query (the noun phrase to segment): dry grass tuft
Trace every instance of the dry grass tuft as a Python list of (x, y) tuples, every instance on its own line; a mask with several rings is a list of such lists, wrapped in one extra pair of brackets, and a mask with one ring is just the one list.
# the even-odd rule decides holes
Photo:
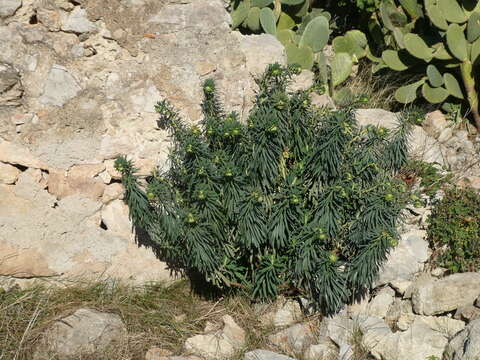
[[(176, 354), (181, 354), (183, 345), (187, 338), (202, 332), (207, 322), (220, 323), (222, 315), (231, 314), (247, 334), (247, 343), (245, 351), (257, 348), (265, 348), (267, 336), (273, 330), (262, 325), (259, 319), (259, 315), (250, 301), (246, 296), (236, 296), (207, 301), (192, 292), (188, 281), (180, 281), (168, 286), (157, 284), (141, 287), (126, 286), (122, 284), (103, 281), (96, 281), (85, 283), (76, 283), (61, 287), (43, 284), (24, 289), (0, 290), (0, 360), (30, 360), (46, 328), (61, 315), (67, 315), (82, 307), (94, 308), (100, 311), (116, 313), (123, 319), (128, 331), (128, 335), (124, 342), (101, 354), (96, 354), (92, 359), (83, 357), (82, 360), (128, 360), (144, 359), (147, 350), (155, 346), (168, 350)], [(243, 350), (235, 358), (243, 358)]]

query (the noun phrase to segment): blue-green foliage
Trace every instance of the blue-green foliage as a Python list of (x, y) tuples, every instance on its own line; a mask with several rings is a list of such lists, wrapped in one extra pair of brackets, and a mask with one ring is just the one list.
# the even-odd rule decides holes
[(126, 190), (125, 198), (134, 224), (148, 233), (164, 260), (177, 264), (188, 273), (198, 275), (219, 289), (245, 289), (258, 299), (272, 298), (283, 289), (294, 289), (310, 298), (321, 309), (328, 313), (338, 311), (342, 306), (371, 285), (388, 253), (397, 242), (397, 224), (402, 207), (405, 187), (393, 177), (407, 159), (407, 141), (410, 125), (402, 120), (394, 131), (376, 127), (359, 127), (355, 119), (353, 105), (337, 112), (321, 111), (312, 107), (307, 92), (287, 93), (286, 87), (296, 68), (271, 65), (257, 82), (259, 86), (255, 104), (245, 125), (235, 113), (225, 114), (217, 99), (214, 81), (204, 83), (203, 121), (200, 127), (186, 125), (166, 100), (158, 104), (159, 125), (171, 133), (173, 144), (170, 155), (170, 169), (164, 174), (152, 173), (145, 187), (140, 186), (132, 162), (123, 157), (117, 159), (116, 166), (123, 174), (122, 180)]

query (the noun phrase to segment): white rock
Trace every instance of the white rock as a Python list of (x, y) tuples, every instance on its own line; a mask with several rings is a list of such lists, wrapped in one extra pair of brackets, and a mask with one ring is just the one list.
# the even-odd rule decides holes
[(398, 115), (389, 111), (381, 109), (356, 109), (356, 118), (359, 125), (362, 126), (372, 125), (379, 126), (391, 129), (395, 128), (398, 122)]
[(0, 162), (15, 164), (27, 167), (43, 169), (47, 169), (50, 167), (48, 165), (36, 157), (25, 147), (18, 144), (12, 143), (14, 142), (2, 141), (0, 138)]
[(347, 317), (344, 313), (340, 313), (335, 315), (324, 318), (320, 326), (319, 335), (330, 339), (339, 347), (343, 344), (350, 344), (352, 336), (355, 326), (355, 322)]
[(413, 284), (412, 295), (412, 302), (415, 313), (426, 315), (432, 315), (439, 314), (454, 310), (462, 306), (473, 304), (475, 300), (480, 294), (480, 273), (461, 273), (451, 275), (441, 279), (432, 278), (421, 282), (417, 282)]
[(271, 62), (273, 58), (280, 60), (279, 63), (286, 65), (286, 54), (283, 46), (274, 36), (269, 34), (251, 35), (240, 35), (238, 32), (238, 36), (240, 41), (240, 48), (245, 55), (247, 68), (248, 67), (252, 74), (259, 75), (263, 73)]
[(327, 339), (322, 342), (314, 345), (310, 345), (303, 355), (305, 360), (312, 360), (336, 358), (339, 356), (339, 351), (336, 345)]
[(455, 336), (450, 342), (447, 347), (444, 355), (446, 360), (475, 360), (480, 358), (480, 319), (476, 319), (469, 323), (466, 328)]
[(307, 90), (311, 88), (313, 86), (314, 80), (314, 75), (312, 71), (306, 70), (302, 70), (301, 73), (293, 77), (292, 82), (287, 88), (287, 91), (292, 92), (303, 90)]
[(299, 352), (304, 351), (305, 348), (314, 342), (314, 339), (312, 331), (311, 325), (307, 323), (300, 323), (289, 327), (277, 333), (273, 334), (268, 337), (269, 342), (280, 349), (285, 352)]
[(102, 197), (102, 202), (105, 204), (109, 203), (110, 201), (123, 198), (123, 195), (124, 189), (122, 185), (118, 183), (113, 183), (111, 184), (106, 186)]
[(81, 88), (73, 76), (68, 71), (65, 67), (58, 65), (54, 65), (51, 69), (44, 87), (43, 94), (39, 101), (43, 103), (57, 106), (61, 106), (74, 97), (80, 92)]
[(320, 95), (316, 93), (312, 92), (310, 95), (310, 98), (313, 106), (314, 105), (320, 107), (320, 108), (325, 107), (333, 109), (337, 109), (333, 100), (329, 95), (325, 94)]
[(399, 294), (403, 296), (406, 290), (411, 286), (412, 282), (413, 281), (405, 280), (393, 280), (390, 282), (390, 286), (396, 290)]
[(96, 26), (92, 22), (88, 20), (86, 10), (79, 7), (75, 7), (73, 11), (70, 12), (62, 22), (61, 29), (67, 32), (82, 33), (91, 32), (96, 30)]
[(108, 230), (113, 232), (121, 236), (128, 238), (132, 235), (132, 230), (131, 223), (129, 219), (129, 211), (127, 205), (121, 200), (113, 200), (102, 209), (101, 218), (103, 222), (106, 226)]
[(428, 135), (434, 138), (438, 138), (443, 131), (449, 126), (444, 114), (439, 110), (435, 111), (427, 114), (425, 120), (422, 124), (422, 126)]
[(3, 18), (11, 16), (15, 14), (16, 10), (22, 6), (22, 0), (2, 0), (0, 3), (0, 18)]
[(280, 298), (272, 305), (273, 309), (267, 312), (261, 316), (261, 319), (264, 323), (271, 324), (277, 327), (289, 326), (302, 319), (302, 311), (299, 303), (295, 301), (288, 299)]
[(46, 331), (42, 339), (41, 344), (36, 351), (33, 358), (36, 360), (42, 360), (51, 359), (51, 355), (55, 354), (57, 359), (64, 360), (74, 357), (84, 357), (91, 356), (97, 352), (100, 353), (108, 347), (117, 343), (117, 346), (126, 340), (126, 328), (118, 314), (106, 313), (91, 309), (78, 309), (74, 314), (61, 318), (61, 320), (54, 322)]
[(189, 352), (207, 359), (224, 359), (232, 356), (245, 345), (245, 331), (239, 327), (229, 315), (226, 315), (222, 318), (224, 325), (223, 329), (213, 333), (197, 335), (187, 339), (185, 343), (185, 349)]
[(376, 286), (387, 284), (393, 281), (403, 280), (408, 281), (412, 279), (415, 274), (423, 269), (424, 263), (429, 259), (428, 248), (428, 243), (424, 240), (427, 232), (423, 230), (413, 230), (406, 233), (402, 234), (398, 245), (388, 256), (387, 260), (383, 266), (378, 279), (376, 282)]
[(280, 354), (266, 350), (265, 350), (257, 349), (259, 350), (255, 350), (245, 353), (244, 359), (247, 360), (296, 360), (292, 358), (285, 355)]
[(15, 183), (21, 171), (17, 168), (9, 164), (3, 163), (0, 162), (0, 184), (11, 184)]
[(413, 360), (424, 360), (430, 356), (434, 356), (441, 358), (448, 341), (449, 336), (448, 332), (439, 331), (437, 324), (431, 324), (431, 320), (425, 320), (424, 317), (416, 317), (407, 331), (393, 333), (387, 325), (380, 319), (371, 317), (364, 319), (360, 326), (363, 333), (362, 343), (371, 353), (376, 359), (389, 360), (402, 360), (406, 359)]
[(395, 291), (387, 286), (379, 291), (379, 292), (370, 302), (367, 309), (368, 315), (377, 317), (384, 318), (393, 302), (395, 297)]

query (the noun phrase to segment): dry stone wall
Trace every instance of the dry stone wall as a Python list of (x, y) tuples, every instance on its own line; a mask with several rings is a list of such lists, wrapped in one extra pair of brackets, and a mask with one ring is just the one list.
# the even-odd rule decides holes
[(121, 200), (122, 188), (112, 163), (118, 155), (127, 154), (134, 159), (142, 174), (147, 174), (155, 166), (165, 166), (168, 149), (168, 135), (156, 127), (155, 103), (167, 97), (189, 122), (200, 121), (201, 84), (208, 76), (216, 79), (226, 108), (247, 114), (254, 92), (253, 74), (258, 74), (271, 62), (286, 63), (283, 47), (271, 35), (245, 36), (229, 31), (230, 18), (222, 0), (9, 0), (0, 2), (0, 278), (5, 282), (23, 282), (32, 278), (114, 277), (139, 282), (171, 279), (171, 274), (149, 249), (137, 246), (131, 234), (128, 210)]

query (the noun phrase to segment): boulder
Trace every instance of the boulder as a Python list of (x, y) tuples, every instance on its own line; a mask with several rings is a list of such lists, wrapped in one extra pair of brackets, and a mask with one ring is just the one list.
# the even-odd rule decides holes
[(288, 299), (279, 298), (273, 305), (271, 310), (268, 311), (263, 315), (261, 317), (262, 322), (268, 325), (272, 324), (277, 327), (289, 326), (302, 319), (303, 315), (299, 302)]
[(416, 317), (408, 330), (394, 333), (383, 320), (373, 317), (367, 317), (360, 322), (360, 328), (363, 334), (362, 343), (365, 348), (377, 359), (386, 360), (424, 360), (431, 356), (442, 358), (443, 351), (448, 343), (449, 336), (448, 329), (440, 329), (437, 323), (432, 323), (432, 319), (426, 319), (423, 317)]
[(412, 279), (415, 274), (423, 269), (424, 264), (427, 260), (429, 256), (428, 251), (428, 244), (425, 238), (427, 233), (423, 230), (411, 230), (401, 235), (401, 238), (397, 247), (392, 250), (388, 256), (387, 260), (384, 264), (377, 280), (375, 286), (379, 286), (387, 284), (391, 282), (408, 281)]
[(224, 359), (232, 356), (245, 345), (245, 331), (239, 327), (229, 315), (225, 315), (222, 319), (224, 325), (222, 329), (206, 334), (197, 335), (187, 339), (185, 343), (185, 348), (188, 353), (200, 356), (206, 359)]
[(45, 360), (54, 357), (59, 360), (91, 356), (118, 345), (125, 341), (126, 333), (126, 328), (119, 316), (115, 314), (102, 312), (96, 310), (85, 308), (76, 310), (72, 315), (62, 317), (53, 323), (45, 332), (40, 343), (33, 356), (33, 360)]
[(480, 273), (458, 273), (439, 279), (432, 278), (419, 282), (413, 284), (412, 293), (412, 302), (415, 313), (426, 315), (433, 315), (447, 312), (458, 309), (460, 307), (473, 304), (475, 300), (480, 294)]
[(292, 358), (285, 355), (279, 354), (271, 351), (258, 349), (259, 350), (255, 350), (245, 353), (244, 359), (247, 360), (296, 360)]
[(303, 355), (305, 360), (331, 359), (336, 359), (339, 355), (339, 350), (335, 344), (327, 339), (323, 339), (325, 340), (318, 344), (310, 345)]
[(427, 114), (423, 123), (422, 122), (422, 126), (426, 133), (430, 136), (434, 138), (438, 138), (444, 130), (449, 126), (444, 114), (440, 110), (436, 110)]
[(455, 319), (466, 321), (468, 322), (478, 318), (480, 318), (480, 308), (477, 307), (473, 305), (465, 305), (458, 308), (454, 316)]
[(307, 323), (300, 323), (291, 326), (283, 330), (269, 336), (268, 337), (269, 342), (273, 345), (279, 349), (284, 352), (291, 353), (298, 353), (302, 352), (310, 345), (315, 341), (312, 330), (312, 325)]
[(339, 347), (345, 344), (350, 344), (351, 340), (355, 327), (355, 321), (347, 317), (345, 313), (342, 312), (335, 315), (326, 317), (322, 321), (320, 327), (319, 334), (321, 338), (327, 338), (332, 341)]
[(444, 360), (472, 360), (480, 358), (480, 319), (476, 319), (469, 323), (464, 330), (457, 334), (449, 343), (446, 349), (444, 356)]
[(370, 302), (368, 305), (367, 311), (368, 315), (377, 317), (381, 318), (385, 318), (386, 315), (391, 305), (393, 304), (395, 296), (395, 291), (388, 286), (381, 289), (377, 294)]

